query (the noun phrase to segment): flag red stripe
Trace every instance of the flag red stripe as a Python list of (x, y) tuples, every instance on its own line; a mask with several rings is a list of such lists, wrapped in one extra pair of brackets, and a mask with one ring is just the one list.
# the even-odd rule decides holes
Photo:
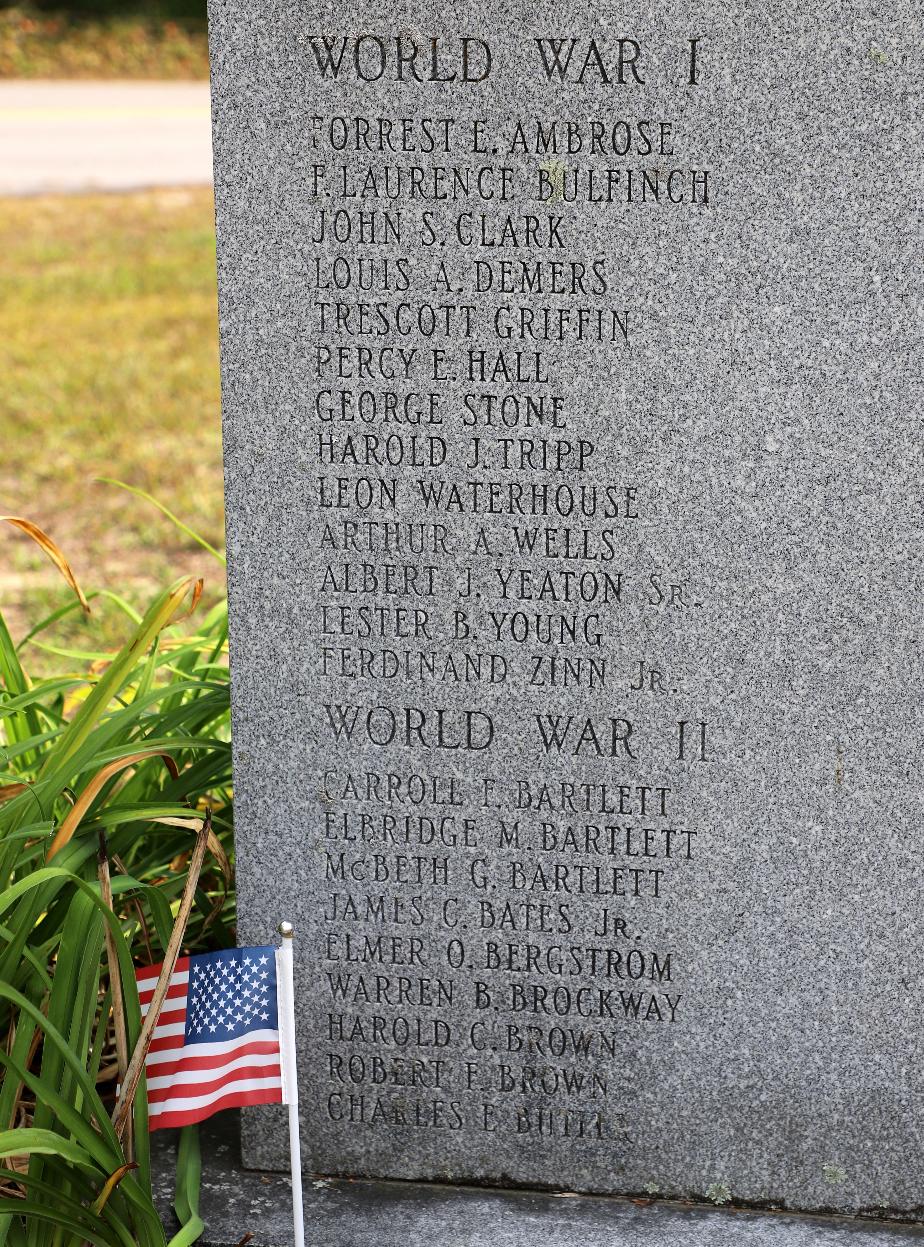
[(156, 1052), (168, 1049), (182, 1049), (185, 1045), (185, 1037), (183, 1032), (175, 1035), (158, 1037), (156, 1027), (154, 1036), (148, 1052)]
[(147, 1091), (148, 1104), (152, 1106), (164, 1101), (173, 1100), (180, 1103), (183, 1093), (196, 1097), (208, 1095), (230, 1084), (250, 1078), (281, 1078), (281, 1068), (278, 1059), (273, 1064), (256, 1064), (237, 1068), (221, 1076), (211, 1080), (198, 1082), (194, 1085), (168, 1086)]
[[(155, 965), (143, 967), (136, 969), (136, 979), (140, 983), (145, 980), (152, 979), (156, 982), (162, 969), (163, 963), (159, 963)], [(173, 973), (182, 973), (188, 971), (190, 960), (189, 955), (178, 959)]]
[[(173, 984), (169, 986), (166, 994), (165, 1000), (169, 1000), (181, 998), (185, 998), (188, 991), (188, 983), (182, 982)], [(150, 1003), (154, 993), (155, 987), (155, 982), (148, 988), (142, 988), (139, 984), (139, 998), (142, 1008)]]
[(186, 1019), (186, 1006), (184, 1002), (181, 1008), (164, 1009), (160, 1014), (156, 1023), (154, 1032), (155, 1036), (161, 1027), (168, 1026), (180, 1023), (185, 1023)]
[(175, 1062), (166, 1061), (147, 1069), (149, 1076), (158, 1077), (167, 1074), (175, 1074), (195, 1070), (208, 1070), (218, 1068), (243, 1056), (251, 1056), (255, 1057), (279, 1055), (279, 1042), (265, 1041), (256, 1041), (231, 1050), (224, 1054), (199, 1057), (195, 1055), (196, 1045), (191, 1045), (185, 1049), (187, 1055), (179, 1056)]
[(191, 1110), (176, 1110), (152, 1116), (148, 1125), (151, 1131), (167, 1127), (177, 1127), (202, 1121), (221, 1109), (262, 1104), (281, 1103), (281, 1087), (258, 1089), (245, 1092), (232, 1092), (206, 1106)]
[(265, 1077), (241, 1079), (223, 1088), (218, 1088), (208, 1095), (200, 1096), (193, 1094), (174, 1098), (173, 1100), (151, 1105), (150, 1114), (154, 1119), (173, 1112), (193, 1113), (207, 1107), (224, 1103), (231, 1096), (239, 1097), (267, 1091), (277, 1093), (281, 1098), (281, 1079), (278, 1075)]
[[(185, 1049), (191, 1055), (199, 1059), (224, 1059), (226, 1054), (241, 1050), (249, 1043), (271, 1043), (275, 1049), (278, 1044), (278, 1032), (273, 1030), (264, 1030), (224, 1041), (200, 1043), (185, 1045), (184, 1034), (181, 1028), (174, 1036), (163, 1036), (157, 1044), (153, 1043), (145, 1065), (160, 1068), (176, 1059), (181, 1050)], [(151, 1060), (152, 1056), (159, 1059)]]

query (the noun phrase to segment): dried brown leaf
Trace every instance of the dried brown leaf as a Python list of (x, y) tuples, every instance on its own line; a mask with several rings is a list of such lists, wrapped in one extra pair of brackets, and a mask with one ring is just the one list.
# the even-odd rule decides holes
[(91, 1210), (98, 1217), (116, 1187), (128, 1173), (139, 1168), (136, 1162), (130, 1161), (117, 1168), (108, 1178), (96, 1200), (92, 1203)]
[(107, 780), (146, 759), (153, 757), (161, 757), (174, 779), (178, 776), (178, 770), (172, 756), (161, 750), (144, 750), (118, 759), (104, 767), (91, 779), (62, 823), (49, 849), (46, 859), (47, 863), (70, 841), (80, 823)]
[(32, 539), (43, 551), (60, 572), (77, 597), (85, 613), (90, 614), (90, 606), (67, 560), (58, 546), (51, 537), (35, 524), (23, 517), (4, 515), (0, 519), (21, 531)]

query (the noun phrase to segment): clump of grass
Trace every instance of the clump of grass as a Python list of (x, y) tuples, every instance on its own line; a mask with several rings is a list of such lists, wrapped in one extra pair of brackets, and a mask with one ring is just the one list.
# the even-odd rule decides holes
[[(145, 1091), (141, 1080), (129, 1129), (121, 1136), (113, 1121), (115, 1090), (142, 1024), (132, 964), (161, 960), (173, 929), (175, 907), (186, 884), (194, 831), (212, 824), (210, 866), (200, 875), (185, 939), (188, 951), (233, 945), (233, 893), (231, 889), (231, 783), (226, 608), (219, 602), (192, 628), (185, 615), (198, 604), (200, 585), (186, 577), (158, 595), (142, 616), (113, 594), (123, 618), (124, 644), (107, 654), (54, 647), (59, 670), (37, 679), (29, 673), (28, 654), (69, 615), (91, 607), (100, 598), (81, 594), (59, 549), (40, 530), (19, 524), (57, 564), (79, 596), (36, 624), (17, 645), (0, 613), (0, 1070), (0, 1244), (78, 1247), (84, 1243), (162, 1247), (167, 1238), (152, 1200)], [(202, 1228), (196, 1213), (196, 1140), (193, 1132), (183, 1137), (177, 1205), (186, 1222), (173, 1247), (192, 1243)]]
[(0, 78), (105, 79), (153, 79), (184, 80), (208, 78), (207, 36), (204, 22), (156, 19), (137, 13), (99, 17), (75, 16), (67, 12), (44, 12), (27, 4), (0, 10)]
[[(169, 578), (198, 566), (196, 547), (147, 509), (131, 506), (125, 496), (93, 482), (109, 475), (132, 481), (181, 514), (215, 546), (223, 544), (223, 513), (214, 228), (211, 190), (197, 189), (0, 201), (0, 377), (0, 441), (5, 449), (0, 470), (0, 511), (32, 515), (67, 551), (76, 570), (101, 567), (129, 601), (138, 606)], [(40, 552), (22, 541), (0, 563), (0, 601), (14, 630), (52, 610), (60, 591)], [(120, 612), (104, 602), (94, 611), (101, 648), (115, 644), (123, 623)], [(32, 666), (45, 669), (36, 651)]]

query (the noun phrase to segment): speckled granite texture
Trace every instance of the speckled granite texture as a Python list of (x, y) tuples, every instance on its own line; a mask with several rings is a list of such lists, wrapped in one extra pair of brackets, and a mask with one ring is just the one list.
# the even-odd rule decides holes
[[(211, 24), (241, 940), (267, 941), (282, 917), (296, 922), (304, 1164), (326, 1174), (547, 1188), (866, 1212), (924, 1207), (921, 562), (921, 199), (924, 25), (920, 3), (633, 3), (616, 10), (580, 3), (312, 3), (211, 0)], [(285, 1165), (283, 1117), (270, 1108), (247, 1115), (244, 1159), (263, 1168)], [(338, 79), (320, 77), (325, 35), (342, 63)], [(553, 37), (569, 68), (546, 79)]]
[[(550, 1247), (901, 1247), (924, 1243), (924, 1231), (910, 1226), (758, 1212), (734, 1208), (721, 1210), (618, 1199), (438, 1186), (409, 1183), (336, 1180), (305, 1175), (305, 1219), (307, 1247), (523, 1247), (539, 1239)], [(229, 1113), (203, 1127), (203, 1173), (200, 1208), (206, 1226), (200, 1247), (236, 1247), (248, 1233), (251, 1247), (289, 1247), (292, 1240), (290, 1189), (288, 1177), (240, 1169), (235, 1130)], [(154, 1149), (161, 1178), (158, 1201), (169, 1219), (174, 1157), (171, 1139), (158, 1135)]]

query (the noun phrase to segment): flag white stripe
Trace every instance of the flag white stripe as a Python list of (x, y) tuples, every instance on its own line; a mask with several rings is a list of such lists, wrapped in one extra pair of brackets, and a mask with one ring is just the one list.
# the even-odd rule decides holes
[[(137, 977), (140, 989), (147, 990), (152, 989), (158, 980), (160, 971), (158, 966), (157, 972), (149, 975), (139, 971)], [(189, 976), (188, 968), (183, 970), (174, 971), (169, 980), (169, 985), (174, 985), (188, 982)]]
[[(188, 990), (184, 988), (181, 994), (172, 994), (168, 991), (161, 1005), (161, 1011), (165, 1012), (171, 1009), (185, 1009), (189, 998)], [(153, 993), (148, 994), (146, 999), (145, 993), (139, 993), (139, 1000), (142, 1016), (146, 1017), (153, 1001)]]
[(155, 1034), (158, 1028), (165, 1027), (179, 1021), (185, 1022), (187, 1005), (185, 998), (180, 1001), (168, 1002), (162, 1009), (158, 1017), (155, 1027)]
[[(219, 1042), (188, 1044), (184, 1046), (149, 1053), (146, 1062), (148, 1066), (169, 1061), (175, 1062), (184, 1057), (189, 1056), (205, 1058), (210, 1057), (218, 1058), (233, 1054), (237, 1049), (249, 1044), (259, 1042), (278, 1043), (278, 1031), (274, 1029), (262, 1029), (249, 1032), (239, 1037)], [(185, 1028), (179, 1027), (179, 1033), (185, 1033)], [(155, 1037), (159, 1037), (159, 1032), (155, 1029)]]
[(186, 1025), (185, 1020), (182, 1022), (163, 1024), (158, 1023), (155, 1027), (153, 1035), (153, 1040), (178, 1036), (185, 1036)]
[[(137, 982), (139, 991), (139, 995), (152, 994), (157, 983), (159, 975), (154, 975), (147, 978), (138, 977)], [(184, 985), (188, 983), (189, 977), (188, 971), (183, 971), (179, 972), (175, 972), (171, 977), (168, 984), (168, 988), (180, 985)]]
[(178, 1097), (153, 1104), (149, 1107), (149, 1117), (153, 1118), (164, 1113), (186, 1112), (206, 1106), (231, 1094), (256, 1090), (281, 1088), (281, 1077), (277, 1074), (272, 1076), (234, 1080), (208, 1094), (198, 1096)]
[(279, 1052), (275, 1052), (265, 1054), (243, 1054), (228, 1062), (205, 1069), (193, 1069), (147, 1078), (147, 1088), (152, 1090), (167, 1086), (197, 1085), (222, 1077), (240, 1068), (256, 1069), (264, 1066), (278, 1071), (280, 1063)]

